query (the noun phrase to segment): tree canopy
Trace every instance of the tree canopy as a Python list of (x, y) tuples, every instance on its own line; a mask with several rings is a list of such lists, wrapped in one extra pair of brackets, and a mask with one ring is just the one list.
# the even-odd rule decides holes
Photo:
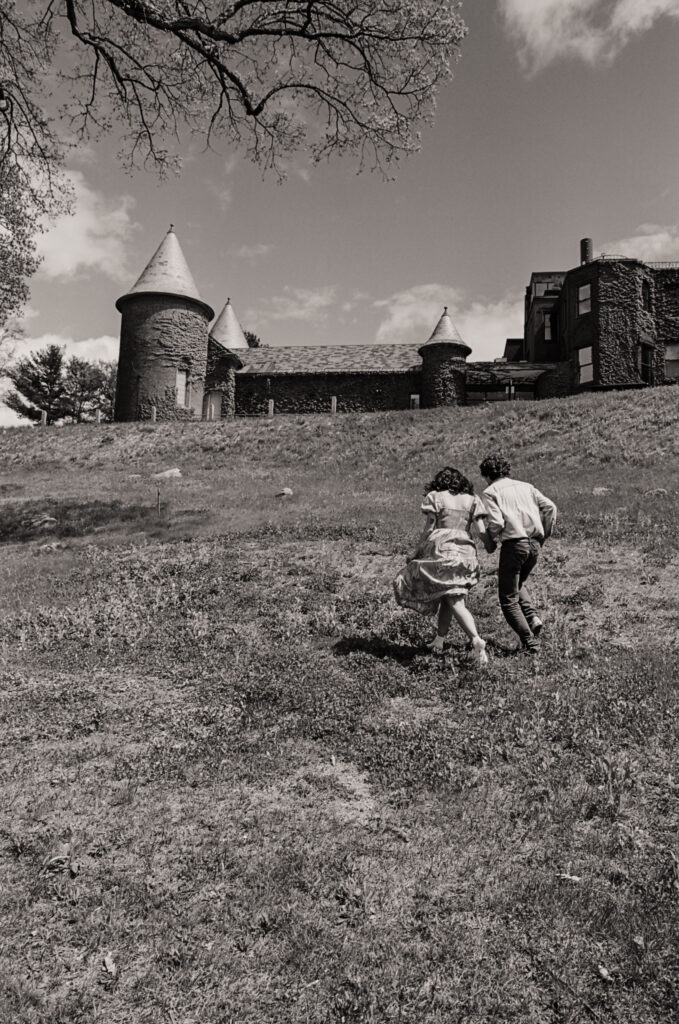
[(5, 371), (15, 388), (4, 399), (5, 404), (24, 418), (38, 422), (45, 411), (48, 425), (64, 419), (79, 423), (92, 418), (99, 409), (104, 420), (112, 420), (117, 366), (115, 362), (92, 362), (74, 356), (67, 360), (61, 347), (53, 344), (22, 358)]
[(133, 164), (150, 162), (162, 171), (172, 162), (181, 129), (187, 127), (210, 144), (217, 136), (266, 167), (277, 166), (282, 156), (304, 147), (317, 160), (336, 152), (351, 152), (379, 167), (418, 147), (418, 128), (432, 117), (437, 87), (448, 78), (465, 32), (455, 0), (96, 0), (0, 0), (0, 75), (5, 98), (3, 152), (52, 164), (61, 147), (53, 129), (46, 82), (56, 80), (62, 120), (77, 139), (122, 127), (124, 160)]
[[(199, 137), (209, 148), (218, 141), (282, 176), (286, 159), (302, 150), (315, 161), (346, 152), (358, 158), (359, 166), (386, 170), (394, 160), (419, 148), (419, 129), (433, 118), (437, 89), (449, 78), (465, 32), (457, 0), (0, 0), (0, 187), (34, 226), (68, 202), (65, 178), (59, 174), (68, 147), (113, 131), (121, 141), (120, 158), (126, 167), (150, 166), (162, 175), (177, 164), (186, 133)], [(35, 267), (35, 255), (20, 223), (15, 230), (24, 246), (16, 272), (28, 277)], [(10, 299), (15, 307), (26, 299), (19, 285)]]

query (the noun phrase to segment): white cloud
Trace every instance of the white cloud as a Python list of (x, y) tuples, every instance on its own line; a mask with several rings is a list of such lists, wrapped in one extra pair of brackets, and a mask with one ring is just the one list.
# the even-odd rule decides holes
[(378, 300), (373, 304), (378, 308), (387, 308), (387, 315), (377, 329), (376, 339), (378, 343), (425, 342), (441, 316), (444, 306), (448, 306), (451, 313), (454, 306), (461, 298), (461, 293), (454, 288), (439, 284), (424, 284), (399, 292), (384, 300)]
[(462, 293), (453, 287), (437, 283), (431, 283), (413, 287), (383, 300), (375, 301), (375, 307), (386, 309), (386, 315), (378, 327), (375, 338), (378, 343), (426, 343), (442, 314), (444, 306), (448, 306), (448, 313), (463, 339), (472, 349), (471, 360), (488, 360), (502, 356), (506, 338), (522, 336), (523, 330), (523, 297), (508, 296), (495, 302), (467, 301)]
[(604, 243), (602, 247), (602, 252), (612, 255), (622, 255), (648, 262), (666, 262), (679, 261), (679, 226), (675, 225), (667, 226), (652, 224), (642, 224), (637, 229), (637, 233), (633, 236)]
[(217, 202), (222, 212), (227, 212), (231, 205), (233, 200), (233, 187), (230, 185), (226, 185), (222, 186), (214, 186), (213, 189)]
[(253, 263), (272, 252), (274, 248), (272, 244), (257, 243), (252, 245), (244, 244), (231, 250), (234, 257), (238, 259), (243, 260), (249, 263)]
[[(14, 359), (21, 358), (55, 344), (65, 349), (66, 358), (74, 356), (91, 361), (105, 360), (106, 361), (118, 359), (119, 338), (107, 335), (78, 340), (68, 336), (49, 333), (36, 337), (23, 337), (12, 344)], [(0, 378), (0, 427), (26, 425), (28, 421), (24, 420), (3, 404), (2, 398), (11, 388), (10, 382), (4, 378)]]
[(523, 67), (534, 74), (556, 60), (566, 58), (577, 58), (591, 64), (612, 61), (634, 36), (650, 29), (663, 16), (679, 18), (679, 0), (498, 0), (499, 8), (508, 32), (517, 44), (519, 58)]
[(333, 304), (335, 293), (335, 286), (327, 286), (316, 289), (308, 289), (285, 286), (282, 294), (272, 297), (269, 302), (257, 311), (258, 319), (263, 322), (273, 320), (296, 320), (308, 322), (323, 322), (327, 317), (328, 308)]
[(131, 218), (132, 198), (127, 195), (110, 200), (88, 185), (82, 172), (71, 170), (68, 175), (75, 193), (75, 214), (62, 216), (38, 239), (38, 250), (43, 259), (39, 273), (51, 279), (83, 277), (95, 270), (117, 280), (127, 280), (130, 276), (127, 260), (127, 243), (135, 226)]

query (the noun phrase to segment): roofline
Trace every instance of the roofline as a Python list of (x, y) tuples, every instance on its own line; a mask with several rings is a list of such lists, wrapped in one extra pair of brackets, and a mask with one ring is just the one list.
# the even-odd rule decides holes
[(153, 296), (164, 296), (170, 298), (180, 298), (187, 302), (191, 302), (203, 308), (208, 316), (208, 320), (213, 320), (215, 313), (211, 306), (201, 299), (181, 293), (170, 291), (151, 290), (145, 291), (131, 291), (118, 298), (115, 303), (116, 308), (122, 313), (122, 308), (121, 303), (138, 297)]
[(422, 365), (414, 365), (410, 368), (388, 369), (336, 369), (326, 370), (308, 369), (286, 370), (270, 370), (249, 368), (247, 363), (243, 363), (243, 369), (236, 371), (241, 375), (253, 375), (265, 377), (276, 376), (335, 376), (358, 375), (385, 375), (422, 373)]

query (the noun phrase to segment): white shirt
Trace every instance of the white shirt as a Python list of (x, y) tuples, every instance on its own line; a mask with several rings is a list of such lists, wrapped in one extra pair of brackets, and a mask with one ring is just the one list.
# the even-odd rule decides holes
[(509, 477), (503, 477), (493, 482), (483, 493), (483, 498), (488, 514), (488, 530), (491, 537), (495, 542), (523, 539), (535, 539), (542, 543), (551, 533), (556, 521), (557, 511), (555, 504), (532, 485)]

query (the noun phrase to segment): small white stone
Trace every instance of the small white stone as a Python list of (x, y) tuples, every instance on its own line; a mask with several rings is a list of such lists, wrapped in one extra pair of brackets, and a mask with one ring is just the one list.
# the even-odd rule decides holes
[(180, 478), (182, 475), (181, 470), (177, 467), (153, 474), (153, 479), (159, 480), (161, 479)]
[(277, 492), (276, 497), (285, 497), (294, 495), (292, 489), (288, 487), (284, 487), (281, 491)]

